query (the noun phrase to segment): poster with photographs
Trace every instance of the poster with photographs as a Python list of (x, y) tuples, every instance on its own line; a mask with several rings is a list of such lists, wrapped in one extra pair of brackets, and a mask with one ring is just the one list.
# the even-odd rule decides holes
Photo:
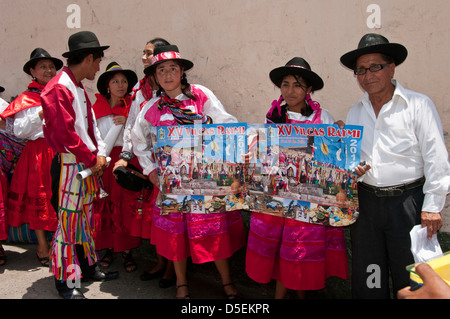
[(152, 140), (155, 154), (160, 185), (160, 195), (156, 203), (161, 209), (162, 215), (174, 212), (197, 213), (216, 213), (237, 210), (247, 210), (245, 186), (247, 177), (245, 170), (244, 157), (247, 151), (247, 123), (234, 123), (230, 124), (196, 125), (186, 126), (166, 126), (152, 128)]
[(248, 193), (250, 210), (298, 220), (310, 223), (335, 226), (346, 226), (355, 222), (358, 216), (358, 200), (356, 184), (356, 174), (353, 169), (360, 163), (360, 154), (363, 126), (347, 126), (341, 129), (336, 125), (314, 124), (264, 124), (264, 125), (248, 125), (248, 141), (251, 160), (247, 170), (248, 176)]
[(257, 124), (235, 123), (227, 124), (180, 126), (153, 127), (152, 136), (161, 190), (157, 203), (163, 215), (174, 212), (197, 213), (216, 213), (237, 210), (255, 211), (316, 224), (335, 226), (346, 226), (355, 222), (358, 216), (358, 198), (354, 168), (359, 164), (361, 143), (363, 131), (362, 126), (347, 126), (342, 129), (336, 125), (314, 124)]

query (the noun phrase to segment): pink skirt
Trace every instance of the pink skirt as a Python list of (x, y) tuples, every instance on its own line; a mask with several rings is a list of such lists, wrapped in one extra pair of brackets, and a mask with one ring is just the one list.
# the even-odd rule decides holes
[(329, 227), (311, 224), (276, 216), (252, 212), (246, 256), (246, 271), (250, 278), (261, 283), (268, 283), (272, 279), (279, 280), (286, 288), (294, 290), (316, 290), (325, 288), (325, 280), (333, 275), (348, 280), (348, 266), (344, 233), (342, 228)]
[(9, 225), (7, 217), (7, 206), (8, 186), (8, 182), (6, 174), (0, 168), (0, 240), (7, 240), (9, 235)]
[(29, 140), (25, 146), (18, 161), (12, 177), (8, 198), (8, 216), (10, 226), (18, 227), (25, 223), (29, 223), (30, 229), (39, 230), (55, 231), (58, 219), (51, 202), (52, 193), (50, 168), (54, 153), (53, 149), (49, 147), (44, 138), (40, 138), (36, 140)]
[(233, 212), (206, 214), (178, 213), (171, 213), (167, 215), (160, 215), (158, 211), (153, 214), (152, 236), (151, 241), (156, 247), (157, 253), (170, 260), (177, 261), (183, 260), (190, 256), (193, 263), (204, 263), (231, 257), (236, 251), (245, 245), (245, 231), (240, 211), (231, 211)]
[[(118, 160), (121, 151), (121, 147), (114, 147), (110, 153), (111, 163), (103, 173), (99, 180), (101, 179), (103, 183), (103, 188), (109, 196), (102, 198), (96, 197), (94, 200), (94, 236), (95, 246), (98, 251), (107, 248), (113, 248), (115, 252), (120, 252), (138, 247), (141, 243), (141, 237), (133, 235), (136, 234), (135, 228), (139, 228), (142, 223), (142, 202), (141, 193), (128, 190), (121, 187), (117, 182), (113, 174), (114, 163)], [(130, 163), (136, 165), (135, 161)]]

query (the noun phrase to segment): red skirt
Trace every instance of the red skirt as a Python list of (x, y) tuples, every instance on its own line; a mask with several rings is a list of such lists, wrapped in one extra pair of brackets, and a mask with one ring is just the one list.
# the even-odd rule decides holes
[(266, 214), (252, 212), (246, 255), (246, 271), (250, 278), (261, 283), (268, 283), (272, 279), (279, 280), (286, 288), (296, 290), (311, 290), (324, 289), (327, 277), (336, 276), (348, 280), (348, 266), (344, 233), (342, 228), (310, 224), (295, 220)]
[[(148, 212), (151, 192), (147, 190), (136, 192), (122, 188), (117, 182), (112, 171), (115, 162), (119, 160), (119, 156), (121, 151), (121, 147), (114, 147), (110, 153), (111, 163), (100, 178), (103, 183), (103, 188), (109, 196), (102, 198), (97, 197), (94, 201), (94, 219), (95, 223), (94, 232), (94, 237), (96, 250), (101, 250), (107, 248), (113, 248), (116, 253), (138, 247), (141, 243), (141, 238), (150, 238), (149, 232), (151, 223), (151, 210)], [(137, 167), (140, 167), (136, 158), (129, 162)]]
[(7, 240), (9, 235), (9, 226), (7, 216), (7, 206), (8, 186), (8, 182), (6, 174), (0, 168), (0, 240)]
[(18, 227), (25, 223), (29, 223), (30, 229), (39, 230), (55, 231), (57, 226), (57, 215), (51, 203), (51, 198), (52, 194), (50, 169), (52, 160), (55, 154), (53, 150), (46, 142), (44, 138), (40, 138), (36, 140), (29, 140), (26, 144), (16, 165), (12, 178), (10, 188), (8, 195), (8, 217), (10, 226)]

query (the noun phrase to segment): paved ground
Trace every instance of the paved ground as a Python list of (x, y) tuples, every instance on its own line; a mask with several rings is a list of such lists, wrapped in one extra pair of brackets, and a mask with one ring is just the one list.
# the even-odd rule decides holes
[[(36, 256), (36, 246), (28, 244), (10, 244), (2, 243), (8, 258), (7, 264), (0, 268), (0, 299), (60, 299), (54, 287), (54, 280), (48, 269), (39, 265)], [(176, 290), (174, 286), (163, 289), (158, 287), (158, 279), (144, 282), (139, 279), (140, 274), (154, 264), (155, 260), (151, 254), (152, 248), (148, 243), (143, 242), (142, 246), (135, 252), (134, 256), (139, 268), (134, 272), (128, 273), (123, 269), (120, 258), (116, 258), (109, 269), (119, 271), (119, 279), (103, 283), (97, 282), (83, 283), (81, 290), (88, 299), (174, 299)], [(218, 274), (213, 263), (202, 265), (190, 265), (189, 272), (190, 293), (193, 299), (221, 299), (225, 297)], [(239, 271), (239, 274), (235, 276), (235, 284), (245, 299), (265, 299), (272, 298), (271, 294), (273, 293), (271, 285), (261, 285), (253, 282)]]
[[(54, 280), (48, 269), (39, 265), (36, 256), (36, 245), (26, 244), (10, 244), (3, 242), (3, 246), (6, 252), (8, 259), (6, 266), (0, 267), (0, 305), (2, 300), (25, 299), (60, 299), (54, 286)], [(154, 265), (156, 261), (153, 247), (147, 241), (143, 241), (141, 246), (134, 251), (133, 255), (138, 264), (138, 269), (132, 273), (127, 273), (123, 268), (120, 258), (116, 258), (109, 269), (113, 271), (119, 271), (119, 279), (105, 283), (95, 282), (83, 283), (81, 290), (88, 299), (110, 299), (145, 300), (154, 299), (162, 303), (166, 300), (174, 300), (176, 291), (174, 286), (163, 289), (158, 287), (158, 279), (144, 282), (139, 279), (140, 274)], [(188, 273), (191, 297), (195, 300), (224, 300), (225, 296), (221, 285), (220, 278), (213, 263), (201, 264), (203, 265), (190, 264)], [(245, 247), (230, 258), (232, 275), (236, 286), (240, 292), (244, 301), (272, 300), (274, 292), (274, 284), (259, 284), (250, 279), (245, 272)], [(307, 298), (311, 300), (339, 300), (351, 298), (350, 287), (350, 280), (344, 280), (334, 277), (327, 280), (326, 288), (322, 290), (308, 293)], [(439, 241), (444, 251), (450, 251), (450, 232), (440, 232)], [(351, 255), (349, 237), (346, 228), (347, 248), (350, 263)], [(295, 301), (295, 294), (291, 293), (287, 298), (291, 301)], [(292, 302), (284, 306), (292, 306)]]

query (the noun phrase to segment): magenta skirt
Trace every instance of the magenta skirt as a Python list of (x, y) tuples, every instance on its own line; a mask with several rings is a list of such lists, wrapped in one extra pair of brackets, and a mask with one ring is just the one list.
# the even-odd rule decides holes
[(327, 278), (333, 276), (348, 279), (348, 266), (344, 233), (342, 228), (315, 225), (281, 217), (252, 212), (246, 256), (246, 271), (250, 278), (261, 283), (268, 283), (272, 279), (279, 280), (286, 288), (296, 290), (312, 290), (323, 289)]
[(157, 253), (170, 260), (179, 261), (191, 257), (193, 263), (203, 263), (228, 258), (245, 245), (245, 231), (240, 211), (231, 211), (233, 212), (206, 214), (180, 213), (171, 213), (167, 215), (160, 215), (157, 211), (153, 215), (152, 234), (151, 241), (156, 247)]

